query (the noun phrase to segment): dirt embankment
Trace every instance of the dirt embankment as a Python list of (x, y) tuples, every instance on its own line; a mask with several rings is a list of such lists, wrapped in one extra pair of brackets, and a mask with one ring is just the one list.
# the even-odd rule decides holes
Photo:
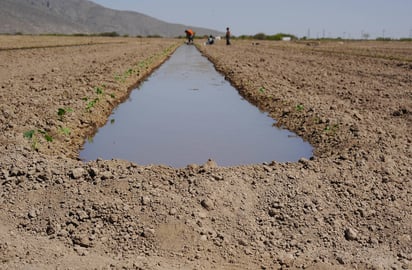
[(307, 44), (237, 41), (230, 45), (198, 46), (239, 90), (241, 94), (277, 119), (279, 125), (291, 129), (312, 143), (316, 147), (314, 159), (282, 164), (276, 162), (227, 168), (216, 165), (213, 161), (178, 169), (162, 166), (143, 166), (120, 160), (98, 160), (84, 164), (76, 159), (78, 151), (87, 135), (104, 122), (113, 107), (126, 97), (130, 87), (163, 61), (180, 41), (164, 39), (100, 39), (80, 38), (64, 40), (39, 36), (35, 42), (32, 37), (17, 37), (20, 49), (13, 49), (7, 37), (0, 37), (0, 139), (1, 143), (0, 200), (0, 268), (69, 269), (113, 268), (140, 269), (274, 269), (284, 268), (341, 269), (412, 269), (411, 135), (412, 105), (412, 45), (408, 43), (331, 43)]

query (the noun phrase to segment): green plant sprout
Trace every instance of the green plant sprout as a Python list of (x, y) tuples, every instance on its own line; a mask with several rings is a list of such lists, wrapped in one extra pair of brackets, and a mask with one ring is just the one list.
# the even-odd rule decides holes
[(40, 150), (39, 149), (39, 144), (37, 140), (38, 139), (33, 139), (31, 146), (33, 150), (34, 149), (36, 151)]
[(304, 105), (303, 104), (299, 104), (296, 106), (296, 110), (299, 111), (299, 112), (304, 110)]
[(66, 110), (62, 108), (59, 108), (57, 113), (60, 118), (64, 116), (66, 112)]
[[(32, 142), (31, 146), (34, 150), (38, 151), (39, 147), (39, 144), (38, 139), (36, 135), (36, 130), (29, 130), (23, 133), (23, 137), (27, 139)], [(46, 131), (38, 129), (37, 132), (43, 135), (43, 136), (47, 142), (51, 142), (53, 141), (53, 137), (46, 132)]]
[(59, 131), (60, 129), (60, 133), (61, 131), (64, 135), (69, 136), (71, 132), (71, 130), (69, 128), (60, 126)]
[(149, 69), (150, 65), (154, 63), (155, 61), (168, 55), (177, 48), (177, 45), (173, 45), (168, 48), (164, 49), (161, 53), (158, 53), (138, 62), (131, 68), (127, 70), (122, 74), (116, 74), (114, 78), (116, 82), (124, 83), (128, 77), (129, 77), (134, 73), (138, 75), (140, 75), (142, 70), (146, 70)]
[(46, 131), (42, 130), (39, 129), (38, 132), (42, 134), (46, 140), (46, 141), (50, 142), (54, 141), (53, 140), (52, 136), (47, 133)]
[(74, 110), (70, 108), (65, 109), (63, 108), (58, 108), (57, 115), (59, 116), (59, 120), (62, 121), (63, 121), (63, 116), (67, 114), (65, 113), (71, 112)]
[(131, 76), (133, 72), (133, 69), (128, 69), (125, 73), (125, 77)]
[(139, 62), (137, 66), (140, 68), (142, 68), (146, 66), (146, 62), (144, 61), (140, 61), (142, 62)]
[(101, 87), (95, 87), (95, 90), (96, 94), (101, 95), (104, 93), (103, 90), (103, 88)]
[(28, 139), (32, 139), (35, 133), (35, 130), (30, 130), (23, 133), (24, 138)]
[(115, 75), (115, 77), (114, 77), (117, 82), (124, 82), (124, 81), (121, 75)]
[(100, 99), (96, 98), (95, 99), (89, 102), (88, 103), (86, 107), (86, 111), (87, 109), (90, 113), (91, 107), (92, 109), (99, 100)]
[(47, 134), (44, 135), (44, 136), (46, 140), (46, 141), (51, 142), (53, 141), (53, 137), (51, 135)]

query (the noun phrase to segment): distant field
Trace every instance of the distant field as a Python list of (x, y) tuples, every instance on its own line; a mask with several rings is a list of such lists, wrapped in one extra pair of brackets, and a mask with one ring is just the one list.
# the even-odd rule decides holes
[[(412, 56), (411, 52), (412, 48), (412, 42), (406, 41), (350, 41), (346, 42), (340, 41), (328, 41), (326, 42), (306, 42), (307, 46), (312, 46), (314, 50), (337, 52), (339, 52), (356, 55), (383, 58), (412, 62)], [(306, 43), (302, 41), (297, 43), (305, 44)]]
[(11, 49), (21, 49), (32, 48), (51, 47), (68, 46), (85, 45), (115, 43), (123, 43), (137, 38), (115, 37), (117, 38), (109, 37), (101, 37), (79, 36), (40, 36), (18, 35), (0, 35), (0, 50)]

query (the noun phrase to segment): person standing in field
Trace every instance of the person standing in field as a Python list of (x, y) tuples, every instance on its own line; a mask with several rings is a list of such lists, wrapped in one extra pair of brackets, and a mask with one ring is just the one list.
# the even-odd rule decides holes
[(194, 31), (191, 29), (186, 29), (185, 31), (187, 39), (188, 39), (188, 44), (193, 44), (194, 35), (195, 35)]
[(225, 34), (226, 40), (226, 45), (230, 45), (231, 43), (230, 44), (230, 39), (231, 35), (229, 27), (227, 27), (226, 30), (226, 36)]

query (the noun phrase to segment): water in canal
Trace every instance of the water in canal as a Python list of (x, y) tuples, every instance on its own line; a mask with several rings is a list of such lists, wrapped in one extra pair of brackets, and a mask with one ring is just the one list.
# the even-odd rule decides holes
[(85, 161), (99, 158), (108, 159), (112, 158), (129, 160), (142, 165), (161, 164), (177, 167), (183, 167), (189, 164), (203, 164), (210, 158), (222, 166), (240, 165), (276, 161), (281, 162), (298, 160), (302, 157), (308, 158), (312, 156), (312, 146), (289, 131), (273, 127), (274, 120), (242, 98), (225, 78), (215, 70), (213, 64), (200, 54), (194, 46), (183, 45), (177, 49), (175, 53), (139, 87), (131, 92), (129, 99), (114, 110), (106, 125), (99, 129), (93, 138), (85, 143), (80, 153), (80, 158)]

